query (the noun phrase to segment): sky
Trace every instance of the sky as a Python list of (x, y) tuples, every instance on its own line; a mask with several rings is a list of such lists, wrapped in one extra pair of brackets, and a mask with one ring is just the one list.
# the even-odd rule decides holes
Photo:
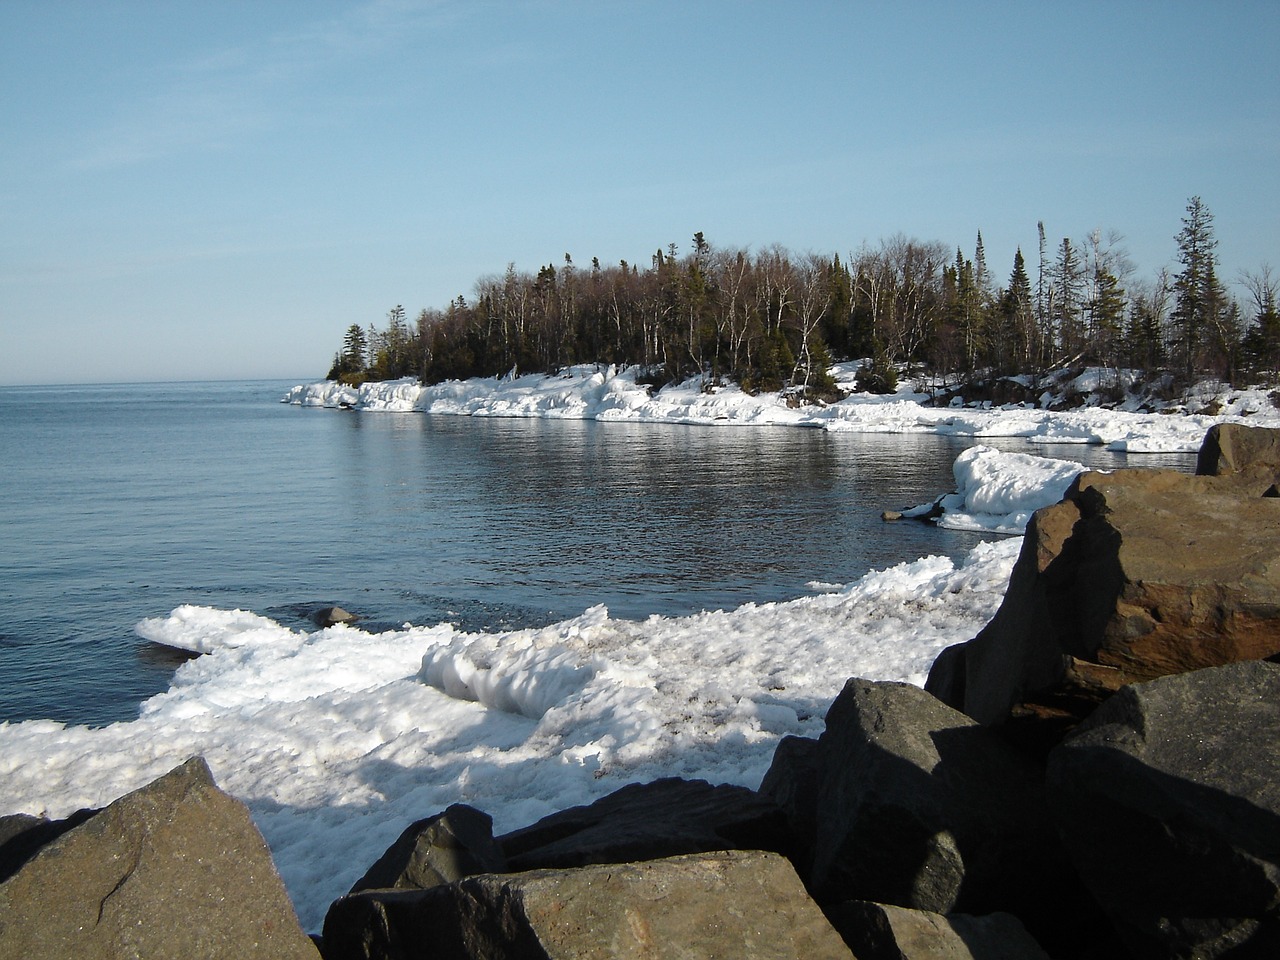
[(647, 262), (672, 242), (684, 253), (699, 230), (713, 246), (846, 255), (899, 234), (971, 250), (981, 230), (990, 271), (1003, 281), (1019, 246), (1034, 266), (1040, 220), (1050, 243), (1116, 231), (1141, 280), (1176, 262), (1176, 236), (1190, 196), (1200, 196), (1214, 216), (1223, 279), (1280, 262), (1280, 7), (1274, 0), (955, 3), (541, 0), (288, 0), (223, 2), (0, 0), (0, 385), (260, 378), (320, 379), (351, 323), (383, 325), (392, 306), (441, 308), (511, 263), (529, 273), (546, 263)]

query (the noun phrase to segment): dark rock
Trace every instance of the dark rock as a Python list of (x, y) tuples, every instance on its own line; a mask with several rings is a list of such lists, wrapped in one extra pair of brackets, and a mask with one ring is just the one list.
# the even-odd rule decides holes
[(797, 861), (813, 865), (804, 879), (821, 904), (863, 899), (942, 913), (1011, 910), (1026, 918), (1061, 893), (1065, 862), (1045, 808), (1041, 769), (997, 736), (913, 685), (852, 679), (832, 705), (814, 757), (791, 746), (782, 757), (785, 768), (816, 771), (816, 784), (787, 787), (788, 775), (770, 770), (761, 790), (787, 803), (798, 832), (806, 830), (809, 852)]
[(1048, 772), (1050, 794), (1070, 855), (1100, 904), (1111, 914), (1135, 956), (1229, 957), (1280, 957), (1280, 665), (1260, 662), (1243, 662), (1139, 684), (1122, 690), (1104, 704), (1051, 754)]
[(1050, 960), (1048, 956), (1016, 917), (1005, 912), (978, 916), (960, 914), (944, 915), (894, 906), (864, 902), (848, 902), (828, 911), (828, 917), (859, 960)]
[(412, 824), (352, 888), (351, 892), (374, 888), (419, 889), (452, 882), (474, 874), (506, 872), (506, 860), (492, 835), (492, 820), (488, 815), (467, 805), (455, 804), (442, 813)]
[(1049, 733), (1037, 735), (1050, 745), (1108, 696), (1126, 684), (1239, 660), (1262, 659), (1280, 652), (1280, 502), (1262, 497), (1256, 481), (1244, 475), (1194, 477), (1167, 471), (1124, 470), (1108, 475), (1087, 472), (1076, 479), (1062, 503), (1036, 512), (1030, 524), (1002, 606), (986, 629), (932, 671), (926, 689), (985, 724), (1039, 725)]
[(317, 950), (301, 930), (266, 847), (243, 804), (217, 789), (203, 760), (196, 758), (92, 815), (42, 846), (0, 887), (0, 957), (33, 960), (74, 957), (131, 958), (251, 958), (315, 960)]
[(500, 837), (498, 841), (512, 871), (549, 867), (572, 867), (600, 863), (621, 863), (670, 857), (682, 854), (734, 849), (760, 849), (788, 853), (792, 842), (787, 820), (777, 805), (748, 788), (672, 778), (629, 785), (593, 803), (552, 814), (534, 824)]
[(479, 876), (423, 891), (367, 891), (340, 899), (331, 908), (324, 924), (324, 942), (327, 960), (431, 958), (437, 960), (536, 960), (543, 958), (639, 958), (695, 960), (702, 958), (848, 960), (850, 951), (805, 892), (788, 861), (773, 853), (750, 851), (726, 851), (629, 864), (596, 865), (566, 870), (539, 870), (516, 874)]
[(819, 741), (802, 737), (788, 736), (779, 741), (771, 765), (760, 786), (759, 793), (777, 805), (786, 817), (793, 840), (791, 858), (802, 877), (809, 877), (812, 867), (813, 841), (817, 829), (816, 816), (823, 771), (823, 750)]

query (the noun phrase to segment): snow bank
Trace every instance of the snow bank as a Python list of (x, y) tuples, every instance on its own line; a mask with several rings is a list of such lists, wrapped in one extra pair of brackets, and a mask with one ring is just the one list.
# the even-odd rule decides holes
[(931, 504), (905, 511), (904, 516), (918, 516), (941, 509), (938, 525), (952, 529), (1018, 535), (1023, 533), (1033, 513), (1040, 508), (1059, 502), (1074, 479), (1083, 470), (1079, 463), (1026, 454), (1008, 453), (983, 446), (974, 446), (958, 456), (953, 467), (958, 490)]
[[(905, 385), (894, 395), (854, 394), (835, 404), (792, 407), (781, 393), (749, 395), (733, 385), (715, 386), (700, 377), (656, 391), (636, 382), (637, 369), (582, 365), (551, 375), (535, 374), (455, 381), (427, 386), (411, 379), (362, 385), (358, 390), (329, 382), (294, 386), (282, 400), (301, 406), (348, 407), (361, 411), (422, 412), (495, 417), (550, 418), (708, 425), (771, 425), (804, 426), (836, 431), (891, 433), (929, 432), (967, 437), (1021, 437), (1034, 444), (1096, 444), (1117, 452), (1138, 453), (1196, 452), (1209, 426), (1226, 421), (1280, 427), (1280, 413), (1261, 391), (1232, 391), (1225, 388), (1197, 397), (1195, 403), (1173, 416), (1091, 406), (1060, 412), (1018, 406), (942, 408), (923, 406), (927, 396)], [(1101, 389), (1115, 371), (1087, 371), (1067, 387), (1077, 391)], [(836, 365), (832, 372), (840, 386), (851, 390), (858, 363)]]
[(309, 632), (291, 630), (254, 614), (188, 606), (138, 625), (140, 635), (184, 649), (209, 652), (178, 667), (169, 690), (144, 702), (137, 720), (94, 729), (41, 720), (0, 725), (0, 814), (21, 811), (60, 818), (81, 807), (101, 806), (196, 754), (205, 756), (220, 786), (247, 803), (268, 842), (306, 930), (318, 930), (329, 902), (343, 893), (409, 823), (461, 801), (491, 813), (498, 833), (512, 830), (562, 808), (587, 803), (630, 782), (674, 775), (757, 787), (783, 735), (818, 736), (826, 709), (849, 675), (921, 683), (940, 649), (975, 635), (1000, 603), (1019, 544), (1011, 541), (977, 546), (961, 565), (935, 556), (868, 574), (851, 585), (792, 601), (638, 622), (614, 619), (601, 607), (547, 628), (488, 634), (464, 633), (447, 624), (370, 633), (342, 625)]

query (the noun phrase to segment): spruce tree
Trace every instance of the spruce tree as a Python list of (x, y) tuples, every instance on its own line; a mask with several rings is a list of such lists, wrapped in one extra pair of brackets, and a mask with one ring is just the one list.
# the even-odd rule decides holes
[(1178, 364), (1187, 382), (1191, 382), (1201, 364), (1207, 335), (1214, 323), (1214, 311), (1222, 308), (1223, 297), (1216, 279), (1216, 241), (1213, 228), (1213, 216), (1198, 195), (1189, 200), (1182, 222), (1183, 226), (1175, 238), (1178, 246), (1178, 261), (1183, 266), (1174, 279), (1175, 305), (1171, 316), (1175, 334), (1175, 347)]

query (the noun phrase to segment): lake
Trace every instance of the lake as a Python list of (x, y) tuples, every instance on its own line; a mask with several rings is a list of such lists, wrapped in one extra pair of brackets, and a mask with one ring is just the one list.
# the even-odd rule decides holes
[[(179, 658), (135, 636), (133, 624), (186, 603), (251, 610), (301, 629), (314, 608), (336, 603), (361, 616), (363, 628), (450, 621), (465, 629), (489, 631), (554, 622), (601, 603), (615, 616), (638, 619), (798, 597), (813, 592), (815, 583), (845, 583), (872, 569), (931, 554), (961, 557), (981, 537), (914, 523), (884, 524), (880, 512), (927, 501), (952, 488), (951, 462), (972, 440), (931, 435), (839, 434), (783, 427), (704, 427), (550, 420), (516, 420), (305, 409), (278, 402), (292, 382), (256, 382), (0, 388), (0, 439), (7, 453), (0, 532), (0, 721), (42, 718), (96, 725), (135, 718), (140, 701), (165, 689)], [(1107, 470), (1126, 465), (1126, 457), (1093, 447), (1063, 446), (1048, 453)], [(989, 442), (990, 446), (1035, 453), (1019, 440)], [(1159, 465), (1192, 465), (1190, 456), (1161, 459)]]

